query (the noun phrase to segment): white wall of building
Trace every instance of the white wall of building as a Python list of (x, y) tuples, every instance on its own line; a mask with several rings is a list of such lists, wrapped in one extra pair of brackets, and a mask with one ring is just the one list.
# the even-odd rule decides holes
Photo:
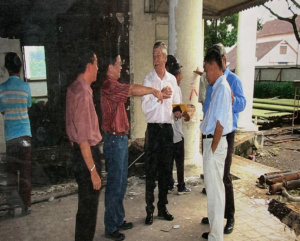
[[(273, 56), (276, 55), (276, 52), (274, 52), (273, 51), (271, 60), (273, 61), (273, 59), (279, 59), (282, 57), (286, 57), (286, 59), (292, 62), (295, 62), (292, 64), (296, 65), (295, 64), (299, 65), (300, 63), (300, 56), (299, 50), (300, 52), (300, 46), (296, 39), (295, 35), (293, 33), (287, 34), (286, 34), (270, 36), (265, 37), (257, 38), (257, 43), (262, 43), (266, 42), (277, 41), (281, 40), (282, 41), (286, 41), (290, 46), (289, 52), (288, 55), (284, 56), (280, 56), (279, 51), (278, 49), (277, 53), (277, 57)], [(267, 61), (266, 59), (262, 60), (262, 58), (257, 64), (257, 66), (260, 66), (264, 65), (265, 61)], [(294, 53), (292, 52), (293, 50), (291, 49), (294, 49)], [(281, 47), (277, 46), (275, 46), (279, 48)], [(269, 55), (269, 54), (270, 53), (266, 54)], [(296, 53), (296, 58), (295, 56)]]
[[(299, 60), (298, 59), (298, 53), (288, 44), (284, 41), (283, 41), (277, 45), (269, 52), (263, 57), (258, 61), (257, 60), (256, 66), (269, 66), (280, 65), (280, 62), (286, 62), (286, 64), (281, 64), (284, 65), (296, 65)], [(287, 51), (286, 54), (280, 54), (280, 48), (281, 46), (285, 46), (287, 47)]]

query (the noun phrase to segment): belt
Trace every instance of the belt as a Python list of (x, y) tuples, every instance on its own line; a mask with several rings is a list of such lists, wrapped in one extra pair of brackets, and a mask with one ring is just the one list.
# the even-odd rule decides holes
[[(202, 137), (203, 139), (207, 139), (215, 137), (211, 134), (207, 135), (205, 135), (203, 134)], [(222, 135), (222, 137), (225, 137), (227, 135)]]
[(109, 131), (104, 131), (108, 134), (113, 135), (118, 135), (122, 136), (130, 134), (128, 132), (128, 131), (123, 132)]
[(148, 125), (157, 127), (162, 128), (168, 127), (172, 124), (168, 123), (148, 123)]

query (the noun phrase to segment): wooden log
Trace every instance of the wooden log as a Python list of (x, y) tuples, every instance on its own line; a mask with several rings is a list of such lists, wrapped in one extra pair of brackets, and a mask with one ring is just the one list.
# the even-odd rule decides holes
[(290, 106), (273, 105), (271, 104), (254, 103), (253, 103), (253, 108), (259, 109), (270, 110), (280, 111), (287, 112), (292, 112), (294, 111), (294, 107)]
[(276, 183), (281, 182), (284, 180), (287, 181), (300, 179), (300, 172), (296, 172), (298, 173), (289, 174), (287, 175), (283, 174), (279, 177), (268, 179), (267, 178), (266, 182), (268, 185), (272, 185)]
[(285, 188), (287, 190), (291, 190), (300, 188), (300, 179), (297, 180), (285, 181), (279, 183), (275, 183), (275, 184), (269, 186), (269, 192), (272, 196), (273, 195), (279, 192), (282, 192), (282, 188)]
[[(277, 99), (275, 100), (271, 99), (267, 99), (253, 98), (253, 102), (256, 103), (260, 103), (269, 104), (285, 106), (292, 106), (293, 108), (294, 104), (294, 99)], [(300, 103), (298, 106), (300, 107)], [(296, 103), (297, 105), (297, 102)]]
[(275, 172), (265, 173), (265, 174), (260, 176), (259, 178), (259, 182), (261, 186), (262, 185), (266, 183), (268, 179), (276, 178), (277, 177), (281, 177), (283, 175), (288, 175), (292, 174), (297, 173), (296, 171), (292, 172), (287, 170), (285, 171), (281, 171)]

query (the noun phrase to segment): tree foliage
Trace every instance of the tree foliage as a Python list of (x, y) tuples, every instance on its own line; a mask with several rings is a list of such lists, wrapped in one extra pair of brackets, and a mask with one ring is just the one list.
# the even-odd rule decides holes
[(204, 52), (205, 52), (214, 44), (218, 43), (222, 43), (226, 47), (230, 47), (236, 43), (237, 39), (238, 18), (238, 14), (233, 14), (233, 15), (220, 18), (221, 19), (214, 19), (206, 20), (204, 29), (205, 33), (204, 42)]

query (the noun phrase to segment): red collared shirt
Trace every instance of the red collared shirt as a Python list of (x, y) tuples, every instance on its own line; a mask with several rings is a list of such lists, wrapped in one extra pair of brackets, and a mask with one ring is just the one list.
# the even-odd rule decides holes
[(98, 119), (95, 109), (93, 101), (93, 95), (92, 90), (89, 84), (81, 77), (77, 77), (77, 78), (70, 86), (67, 91), (66, 100), (66, 132), (71, 142), (75, 142), (79, 144), (88, 141), (91, 146), (95, 146), (97, 144), (101, 141), (102, 137), (100, 133)]
[(124, 84), (120, 83), (116, 80), (108, 76), (107, 76), (103, 84), (101, 91), (101, 103), (102, 123), (102, 127), (101, 125), (102, 130), (110, 132), (127, 132), (130, 128), (125, 107), (124, 103), (128, 102), (127, 101), (130, 85), (128, 84)]

